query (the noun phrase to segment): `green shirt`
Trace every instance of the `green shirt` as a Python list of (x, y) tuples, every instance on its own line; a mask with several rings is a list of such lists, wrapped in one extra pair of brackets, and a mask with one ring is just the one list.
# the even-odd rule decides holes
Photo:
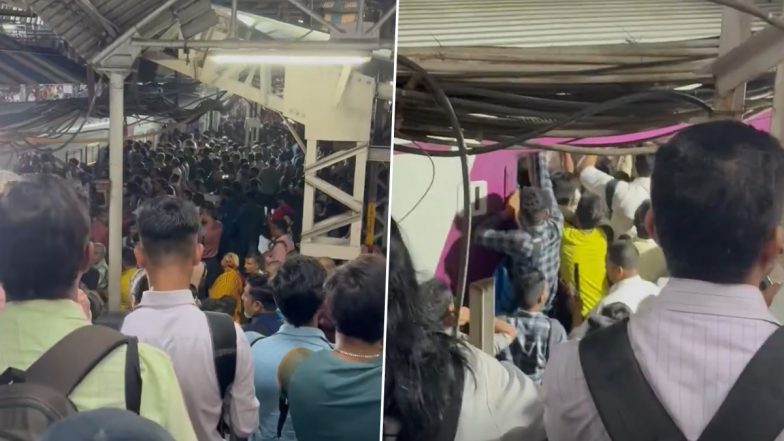
[(294, 372), (289, 387), (290, 414), (298, 441), (366, 441), (379, 439), (380, 429), (382, 360), (380, 356), (366, 362), (350, 362), (338, 359), (332, 351), (321, 351), (310, 355)]
[[(45, 352), (71, 331), (89, 325), (80, 306), (71, 300), (34, 300), (21, 302), (9, 302), (0, 315), (0, 373), (10, 367), (25, 370)], [(141, 416), (156, 422), (169, 432), (176, 441), (196, 441), (196, 436), (184, 403), (179, 385), (169, 358), (166, 354), (150, 346), (139, 343), (139, 355), (142, 381)], [(96, 366), (74, 390), (70, 397), (75, 406), (81, 411), (108, 407), (125, 408), (124, 378), (126, 347), (122, 346), (114, 351)]]

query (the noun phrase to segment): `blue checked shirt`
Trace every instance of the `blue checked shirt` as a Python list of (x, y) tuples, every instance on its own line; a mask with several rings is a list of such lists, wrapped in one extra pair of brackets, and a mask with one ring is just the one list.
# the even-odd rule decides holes
[(507, 255), (510, 259), (508, 268), (511, 278), (515, 279), (536, 270), (540, 271), (545, 277), (549, 290), (547, 305), (551, 305), (556, 293), (560, 259), (561, 240), (564, 222), (564, 218), (555, 198), (548, 168), (543, 153), (536, 154), (537, 165), (538, 186), (549, 196), (551, 206), (549, 218), (537, 226), (525, 226), (521, 229), (517, 229), (505, 231), (496, 229), (501, 223), (501, 217), (496, 215), (478, 227), (476, 242), (485, 247)]
[(515, 328), (517, 332), (517, 340), (501, 352), (497, 357), (501, 360), (506, 360), (512, 362), (535, 382), (540, 383), (552, 346), (566, 340), (567, 336), (564, 327), (556, 320), (548, 317), (540, 312), (530, 312), (519, 309), (515, 314), (507, 319)]

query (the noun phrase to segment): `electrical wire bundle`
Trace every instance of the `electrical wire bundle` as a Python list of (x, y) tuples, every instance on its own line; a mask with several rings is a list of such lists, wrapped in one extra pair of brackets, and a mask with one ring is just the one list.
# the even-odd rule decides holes
[[(534, 137), (547, 135), (571, 139), (570, 144), (580, 138), (623, 134), (699, 120), (706, 117), (714, 99), (713, 81), (706, 69), (718, 54), (718, 38), (682, 42), (553, 48), (506, 48), (476, 47), (403, 48), (401, 54), (437, 79), (449, 99), (460, 122), (465, 138), (478, 141), (494, 141), (505, 147), (524, 144)], [(403, 64), (399, 64), (397, 78), (396, 137), (406, 140), (455, 145), (451, 127), (442, 115), (433, 93), (425, 87), (418, 72)], [(772, 95), (772, 75), (768, 74), (748, 84), (746, 113), (755, 112), (770, 106)], [(478, 153), (492, 149), (485, 148), (468, 151)], [(415, 153), (416, 148), (404, 148), (400, 150)], [(685, 86), (689, 91), (676, 91)], [(453, 151), (446, 156), (456, 156)]]

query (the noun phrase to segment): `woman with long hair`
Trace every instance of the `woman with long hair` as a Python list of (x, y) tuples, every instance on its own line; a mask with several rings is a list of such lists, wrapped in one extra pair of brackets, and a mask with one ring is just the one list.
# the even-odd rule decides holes
[(546, 438), (543, 423), (543, 407), (538, 389), (526, 376), (512, 365), (500, 363), (489, 355), (445, 333), (441, 322), (426, 314), (428, 299), (420, 294), (412, 261), (397, 225), (393, 220), (390, 227), (388, 300), (386, 354), (384, 439), (400, 441), (491, 441), (512, 440), (541, 441)]

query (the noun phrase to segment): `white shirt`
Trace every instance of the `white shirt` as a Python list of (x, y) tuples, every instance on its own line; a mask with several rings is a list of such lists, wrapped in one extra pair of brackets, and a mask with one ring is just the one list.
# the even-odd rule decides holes
[[(714, 415), (750, 359), (779, 325), (769, 311), (759, 290), (752, 285), (721, 285), (698, 281), (671, 278), (659, 294), (651, 299), (629, 321), (629, 336), (634, 354), (646, 379), (674, 422), (688, 440), (696, 440)], [(579, 359), (578, 341), (570, 341), (554, 348), (544, 375), (545, 422), (549, 441), (610, 441), (609, 437), (599, 416), (587, 386)], [(784, 433), (775, 440), (784, 441)], [(629, 397), (630, 406), (635, 398)]]
[[(621, 281), (612, 286), (609, 290), (607, 295), (602, 298), (593, 309), (589, 312), (589, 316), (600, 312), (606, 306), (616, 303), (622, 303), (628, 307), (632, 314), (636, 313), (640, 305), (645, 301), (653, 296), (658, 295), (660, 291), (660, 287), (643, 279), (639, 276), (635, 276)], [(587, 319), (581, 325), (573, 329), (569, 336), (572, 339), (584, 337), (589, 329), (589, 324)]]
[[(616, 237), (625, 234), (634, 235), (634, 216), (637, 209), (644, 201), (650, 199), (651, 178), (647, 177), (640, 177), (629, 183), (620, 180), (616, 187), (614, 195), (610, 205), (613, 211), (610, 223)], [(580, 175), (580, 181), (587, 190), (601, 198), (606, 203), (606, 185), (615, 178), (593, 167), (586, 167)]]
[(637, 312), (639, 305), (648, 298), (659, 294), (660, 288), (655, 284), (642, 279), (639, 275), (621, 281), (612, 286), (609, 290), (607, 295), (600, 300), (595, 309), (599, 310), (608, 305), (615, 303), (622, 303), (629, 307), (632, 313)]
[(510, 441), (515, 440), (542, 441), (546, 439), (543, 423), (543, 406), (540, 389), (535, 383), (512, 364), (498, 361), (489, 355), (470, 345), (466, 345), (467, 349), (464, 353), (467, 359), (469, 368), (465, 373), (464, 389), (455, 441)]
[[(146, 291), (137, 309), (125, 318), (122, 329), (123, 334), (138, 337), (140, 341), (161, 349), (169, 355), (182, 390), (185, 403), (199, 441), (223, 441), (217, 431), (222, 405), (214, 363), (211, 335), (205, 314), (196, 307), (190, 290), (162, 292)], [(233, 385), (229, 386), (226, 399), (230, 407), (231, 427), (238, 437), (247, 437), (258, 430), (258, 403), (255, 394), (249, 344), (240, 327), (235, 325), (237, 337), (236, 373)]]

